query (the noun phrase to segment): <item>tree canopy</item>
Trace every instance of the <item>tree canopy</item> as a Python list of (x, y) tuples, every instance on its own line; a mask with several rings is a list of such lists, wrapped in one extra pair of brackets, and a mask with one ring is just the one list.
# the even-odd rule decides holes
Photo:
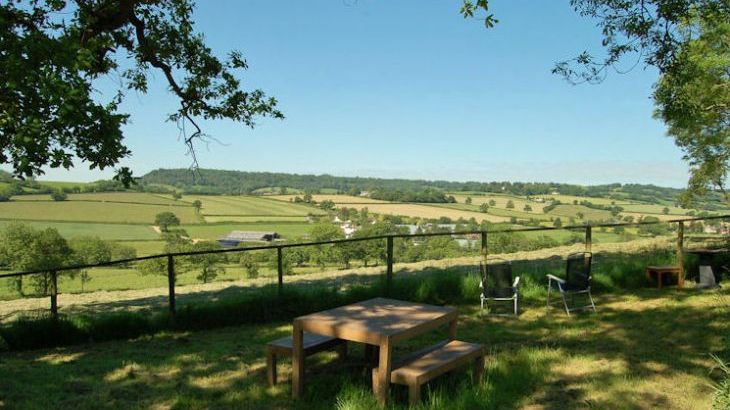
[[(192, 15), (194, 5), (191, 0), (30, 0), (0, 2), (0, 76), (4, 82), (0, 100), (0, 163), (12, 164), (14, 174), (20, 178), (41, 175), (45, 166), (71, 168), (75, 159), (87, 161), (92, 169), (114, 167), (131, 152), (123, 141), (122, 127), (130, 117), (118, 109), (128, 90), (143, 94), (147, 92), (149, 77), (156, 73), (161, 75), (179, 102), (178, 108), (169, 114), (169, 121), (177, 122), (194, 161), (194, 142), (207, 137), (199, 125), (199, 120), (230, 119), (253, 127), (256, 119), (265, 116), (283, 118), (275, 99), (268, 97), (260, 90), (245, 91), (236, 72), (247, 69), (247, 62), (239, 51), (231, 51), (225, 60), (220, 58), (204, 43), (202, 34), (195, 33)], [(103, 102), (95, 93), (94, 81), (111, 73), (118, 73), (120, 88)], [(128, 184), (132, 181), (131, 169), (117, 168), (117, 178)]]

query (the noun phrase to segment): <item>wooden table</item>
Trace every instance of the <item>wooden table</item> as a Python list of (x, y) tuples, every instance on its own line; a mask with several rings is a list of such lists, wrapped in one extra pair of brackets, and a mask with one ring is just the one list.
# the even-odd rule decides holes
[(392, 351), (394, 344), (432, 330), (442, 325), (449, 324), (449, 340), (455, 340), (458, 311), (453, 308), (428, 305), (384, 298), (377, 298), (296, 318), (293, 325), (293, 357), (292, 396), (297, 399), (304, 390), (304, 377), (303, 332), (309, 332), (372, 345), (379, 346), (379, 355), (377, 379), (372, 381), (378, 402), (386, 405), (389, 390), (392, 361)]
[(651, 280), (651, 274), (655, 273), (657, 277), (657, 288), (660, 289), (662, 288), (662, 276), (665, 274), (676, 274), (678, 278), (678, 288), (681, 289), (683, 284), (683, 280), (680, 268), (672, 265), (666, 266), (648, 266), (646, 269), (646, 274), (647, 278)]

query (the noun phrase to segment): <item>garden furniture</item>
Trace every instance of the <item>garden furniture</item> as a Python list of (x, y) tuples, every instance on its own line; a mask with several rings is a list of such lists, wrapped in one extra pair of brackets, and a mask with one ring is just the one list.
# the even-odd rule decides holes
[[(341, 339), (309, 333), (303, 334), (303, 351), (305, 356), (309, 356), (321, 352), (334, 349), (337, 349), (340, 359), (344, 358), (347, 353), (347, 342)], [(293, 339), (290, 335), (268, 343), (266, 348), (267, 370), (267, 380), (270, 387), (277, 383), (277, 359), (281, 356), (291, 356), (293, 349)]]
[(648, 266), (646, 269), (646, 276), (651, 281), (653, 273), (657, 278), (657, 288), (661, 290), (663, 283), (663, 275), (677, 275), (677, 287), (681, 289), (683, 284), (683, 280), (680, 268), (676, 266), (668, 266)]
[(480, 284), (481, 292), (480, 296), (481, 306), (480, 314), (484, 309), (485, 305), (489, 308), (488, 301), (509, 301), (513, 303), (513, 307), (514, 315), (518, 315), (519, 309), (519, 288), (520, 276), (513, 278), (511, 262), (504, 260), (500, 260), (496, 263), (480, 264), (481, 279)]
[[(591, 268), (592, 254), (589, 252), (580, 252), (568, 256), (566, 260), (566, 275), (565, 279), (560, 278), (551, 274), (546, 275), (548, 279), (547, 300), (547, 307), (550, 308), (551, 304), (550, 298), (552, 289), (557, 290), (560, 294), (566, 313), (569, 315), (571, 311), (581, 310), (591, 308), (596, 311), (595, 305), (591, 293), (591, 283), (592, 279)], [(575, 306), (569, 307), (566, 297), (570, 297), (572, 303), (576, 295), (587, 295), (590, 304), (579, 306)]]
[[(296, 398), (302, 394), (304, 387), (304, 331), (355, 342), (364, 343), (378, 347), (378, 366), (373, 372), (373, 389), (379, 403), (385, 404), (389, 393), (389, 386), (393, 379), (393, 346), (399, 343), (448, 324), (448, 342), (425, 350), (422, 355), (404, 364), (405, 368), (396, 379), (398, 382), (421, 383), (440, 372), (445, 371), (462, 362), (465, 356), (475, 359), (473, 348), (467, 348), (463, 345), (447, 344), (455, 340), (458, 311), (453, 308), (416, 303), (384, 298), (375, 298), (369, 300), (299, 317), (294, 320), (292, 396)], [(435, 367), (423, 366), (428, 359), (420, 359), (429, 353), (433, 356)]]

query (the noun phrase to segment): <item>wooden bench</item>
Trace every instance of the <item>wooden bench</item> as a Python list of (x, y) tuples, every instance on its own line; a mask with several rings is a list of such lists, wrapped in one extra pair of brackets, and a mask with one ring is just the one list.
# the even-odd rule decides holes
[[(421, 386), (433, 379), (472, 361), (474, 366), (474, 375), (477, 380), (481, 380), (484, 366), (484, 350), (483, 345), (454, 340), (440, 343), (413, 353), (394, 363), (390, 378), (391, 383), (409, 386), (409, 404), (417, 404), (420, 400)], [(377, 367), (373, 372), (373, 386), (377, 386)]]
[[(337, 349), (339, 357), (344, 358), (347, 354), (347, 342), (341, 339), (309, 333), (304, 333), (303, 338), (303, 348), (305, 357), (324, 351)], [(269, 386), (274, 386), (277, 382), (277, 372), (276, 368), (278, 356), (292, 356), (293, 350), (293, 337), (287, 336), (268, 343), (266, 348), (267, 370), (267, 378)]]
[(653, 279), (652, 278), (652, 273), (656, 274), (657, 280), (657, 288), (660, 289), (662, 288), (662, 276), (666, 274), (671, 275), (675, 275), (676, 273), (678, 279), (677, 284), (678, 288), (681, 289), (683, 284), (683, 280), (681, 272), (679, 266), (668, 265), (670, 266), (648, 266), (646, 269), (646, 275), (649, 280)]

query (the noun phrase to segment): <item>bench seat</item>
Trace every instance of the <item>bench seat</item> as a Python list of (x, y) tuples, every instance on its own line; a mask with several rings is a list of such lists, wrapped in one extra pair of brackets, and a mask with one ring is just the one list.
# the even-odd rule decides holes
[[(305, 357), (324, 351), (332, 350), (337, 348), (340, 358), (346, 357), (347, 347), (347, 341), (333, 337), (304, 332), (303, 336), (303, 349)], [(267, 345), (266, 351), (267, 365), (267, 377), (269, 386), (274, 386), (277, 382), (277, 373), (276, 369), (277, 361), (277, 356), (293, 356), (293, 339), (290, 335), (270, 342)]]
[[(482, 345), (455, 340), (443, 342), (408, 355), (394, 364), (390, 377), (390, 383), (409, 386), (409, 402), (414, 405), (420, 401), (420, 391), (422, 385), (439, 376), (473, 361), (475, 379), (481, 379), (484, 365), (484, 349)], [(377, 369), (373, 369), (373, 375), (374, 381), (377, 376)]]

